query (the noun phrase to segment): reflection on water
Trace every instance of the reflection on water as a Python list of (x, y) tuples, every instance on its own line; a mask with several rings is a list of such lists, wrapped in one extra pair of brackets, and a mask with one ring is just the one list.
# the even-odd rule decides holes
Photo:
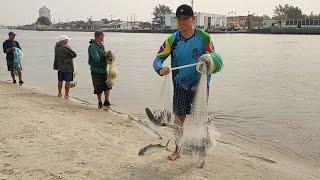
[[(213, 76), (209, 109), (215, 118), (215, 124), (222, 134), (222, 138), (226, 141), (241, 145), (245, 143), (259, 148), (265, 153), (283, 155), (296, 161), (301, 161), (314, 166), (319, 166), (320, 158), (320, 80), (320, 54), (318, 46), (320, 40), (320, 36), (268, 35), (228, 34), (212, 35), (216, 50), (222, 54), (225, 60), (225, 67), (222, 73)], [(106, 48), (114, 51), (118, 59), (116, 63), (120, 73), (111, 95), (111, 101), (113, 108), (127, 113), (143, 113), (145, 107), (156, 106), (159, 101), (162, 79), (152, 70), (152, 63), (156, 53), (164, 40), (169, 35), (163, 34), (140, 34), (106, 33)], [(18, 31), (17, 39), (20, 43), (24, 51), (24, 73), (26, 85), (39, 88), (43, 92), (56, 95), (56, 85), (57, 81), (56, 72), (52, 70), (54, 44), (61, 33), (55, 32)], [(72, 95), (80, 99), (94, 103), (96, 102), (92, 86), (88, 63), (87, 49), (92, 33), (64, 32), (71, 37), (71, 45), (79, 55), (76, 61), (76, 67), (79, 72), (79, 80), (78, 87), (72, 90)], [(5, 80), (9, 79), (4, 59), (4, 57), (0, 66), (0, 79)], [(7, 31), (0, 30), (2, 37), (6, 37)]]

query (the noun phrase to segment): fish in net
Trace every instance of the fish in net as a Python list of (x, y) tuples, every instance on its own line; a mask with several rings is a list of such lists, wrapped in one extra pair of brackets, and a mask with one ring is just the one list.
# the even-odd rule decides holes
[(183, 132), (179, 141), (179, 145), (181, 148), (181, 153), (194, 156), (206, 156), (208, 150), (212, 144), (212, 140), (209, 133), (209, 125), (212, 125), (207, 121), (209, 121), (208, 116), (208, 94), (207, 75), (204, 73), (202, 73), (200, 79), (193, 101), (190, 114), (189, 116), (186, 116), (186, 119), (183, 125)]
[[(198, 63), (188, 65), (184, 65), (177, 68), (172, 68), (172, 73), (165, 76), (161, 92), (160, 101), (160, 105), (152, 113), (150, 109), (147, 113), (149, 119), (157, 125), (163, 125), (161, 126), (172, 125), (174, 128), (174, 132), (175, 142), (177, 146), (178, 153), (194, 156), (203, 157), (207, 155), (211, 147), (216, 144), (216, 140), (220, 137), (208, 115), (209, 84), (211, 75), (221, 70), (222, 66), (212, 61), (212, 57), (209, 55), (205, 55)], [(220, 70), (216, 70), (218, 66)]]

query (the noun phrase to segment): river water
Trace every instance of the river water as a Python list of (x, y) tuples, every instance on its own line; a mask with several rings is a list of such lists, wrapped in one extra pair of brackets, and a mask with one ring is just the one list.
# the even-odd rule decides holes
[[(220, 132), (224, 141), (246, 148), (254, 147), (260, 149), (265, 155), (273, 158), (284, 157), (294, 164), (303, 164), (310, 168), (320, 170), (320, 52), (319, 48), (320, 36), (304, 35), (265, 35), (243, 34), (212, 34), (215, 49), (224, 57), (225, 68), (221, 73), (214, 75), (210, 90), (209, 110), (215, 118), (215, 125)], [(116, 64), (120, 73), (115, 86), (111, 93), (111, 101), (113, 108), (128, 114), (142, 114), (145, 107), (155, 106), (158, 102), (163, 78), (158, 76), (153, 70), (152, 63), (159, 48), (168, 34), (142, 34), (106, 33), (105, 46), (109, 49), (113, 50), (118, 58)], [(23, 63), (25, 86), (34, 87), (48, 94), (56, 95), (57, 73), (53, 69), (54, 46), (61, 32), (16, 31), (18, 40), (23, 49), (24, 55)], [(93, 94), (91, 79), (88, 63), (88, 57), (87, 50), (92, 33), (80, 32), (63, 32), (71, 38), (71, 45), (78, 55), (75, 65), (79, 73), (78, 87), (72, 90), (72, 96), (96, 104), (96, 98)], [(0, 80), (10, 80), (9, 75), (6, 71), (5, 57), (2, 53), (0, 67)], [(8, 30), (0, 30), (1, 40), (5, 40)]]

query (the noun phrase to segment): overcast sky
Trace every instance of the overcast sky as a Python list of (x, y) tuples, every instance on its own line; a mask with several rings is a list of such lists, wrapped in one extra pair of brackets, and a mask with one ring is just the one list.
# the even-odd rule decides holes
[[(179, 4), (186, 3), (190, 3), (190, 0), (15, 0), (17, 1), (0, 0), (0, 24), (9, 25), (28, 24), (36, 21), (38, 14), (38, 9), (44, 5), (51, 9), (52, 17), (52, 22), (55, 18), (56, 23), (60, 19), (61, 21), (74, 20), (87, 20), (88, 17), (92, 17), (95, 20), (99, 20), (106, 17), (109, 19), (112, 14), (113, 19), (118, 18), (125, 20), (133, 14), (136, 14), (137, 20), (150, 21), (152, 16), (152, 8), (159, 3), (169, 5), (172, 9), (176, 9)], [(273, 15), (273, 10), (276, 5), (288, 3), (300, 7), (304, 13), (309, 14), (313, 11), (315, 15), (320, 13), (320, 0), (220, 0), (195, 0), (195, 11), (197, 11), (227, 15), (230, 11), (236, 11), (238, 15), (246, 15), (248, 12), (260, 15), (266, 14), (270, 16)]]

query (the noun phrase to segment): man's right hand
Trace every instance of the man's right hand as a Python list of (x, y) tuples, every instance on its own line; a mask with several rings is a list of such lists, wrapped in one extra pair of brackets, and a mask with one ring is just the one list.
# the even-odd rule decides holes
[(170, 68), (168, 67), (163, 67), (160, 71), (160, 75), (162, 76), (170, 74)]
[(16, 49), (13, 47), (9, 48), (7, 48), (6, 51), (6, 53), (9, 53), (14, 51)]

